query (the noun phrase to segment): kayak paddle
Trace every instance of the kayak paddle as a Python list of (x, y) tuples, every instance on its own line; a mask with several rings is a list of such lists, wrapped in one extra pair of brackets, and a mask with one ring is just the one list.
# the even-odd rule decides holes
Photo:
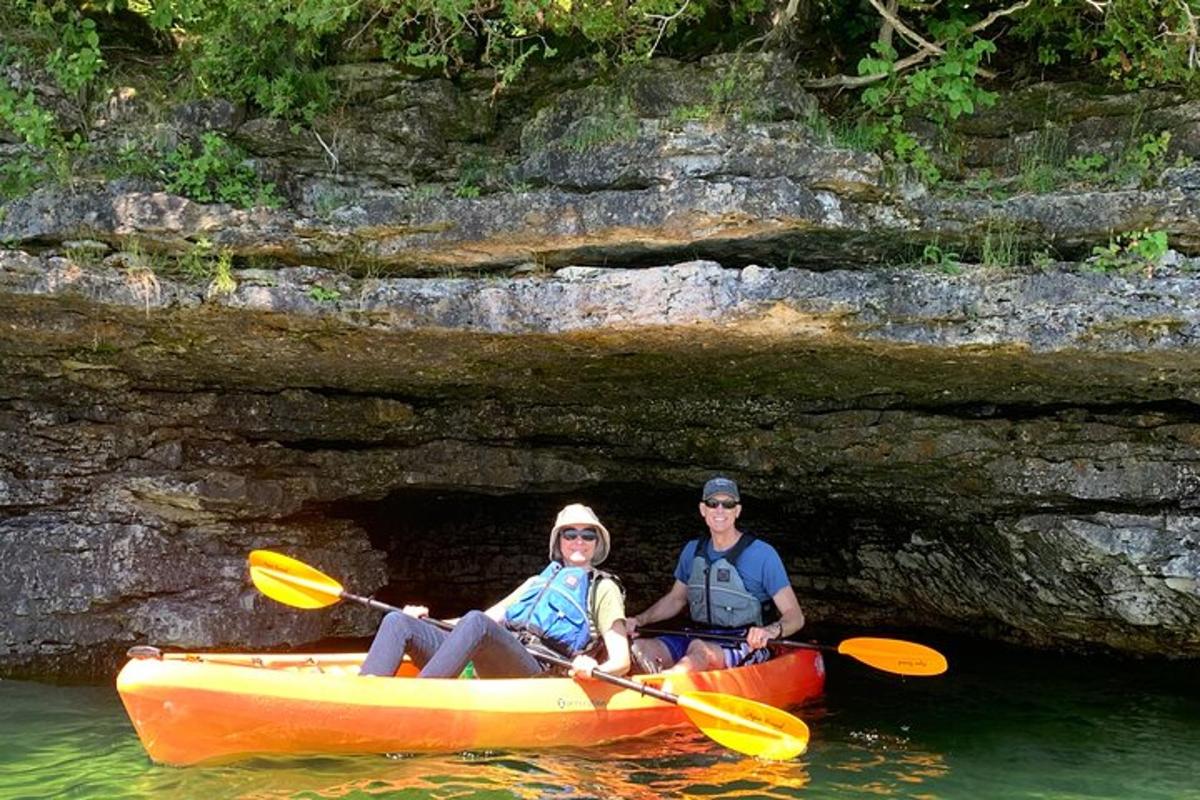
[[(730, 749), (749, 755), (775, 760), (786, 760), (802, 754), (806, 749), (809, 738), (808, 725), (792, 714), (763, 703), (723, 693), (693, 691), (679, 694), (594, 669), (592, 675), (597, 679), (679, 706), (700, 730), (715, 741)], [(284, 604), (306, 609), (322, 608), (344, 599), (386, 612), (402, 610), (393, 606), (348, 592), (336, 581), (310, 566), (290, 557), (267, 550), (255, 550), (248, 555), (252, 582), (265, 595)], [(538, 647), (526, 647), (538, 660), (564, 667), (571, 667), (571, 661)], [(454, 629), (450, 623), (423, 616), (425, 621), (445, 630)]]
[[(785, 639), (773, 639), (770, 644), (787, 647), (833, 651), (850, 657), (881, 670), (907, 676), (934, 676), (947, 672), (948, 662), (943, 655), (930, 647), (902, 640), (870, 637), (857, 637), (844, 640), (836, 646), (793, 641)], [(716, 632), (639, 627), (637, 631), (655, 635), (683, 635), (719, 641), (744, 642), (745, 636)]]

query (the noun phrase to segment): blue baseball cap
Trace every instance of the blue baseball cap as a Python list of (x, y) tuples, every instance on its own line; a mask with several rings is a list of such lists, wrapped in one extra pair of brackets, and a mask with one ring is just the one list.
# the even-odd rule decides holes
[(730, 496), (734, 500), (740, 502), (740, 496), (737, 484), (731, 479), (722, 476), (718, 476), (709, 480), (704, 484), (702, 492), (702, 501), (706, 501), (717, 495), (722, 494)]

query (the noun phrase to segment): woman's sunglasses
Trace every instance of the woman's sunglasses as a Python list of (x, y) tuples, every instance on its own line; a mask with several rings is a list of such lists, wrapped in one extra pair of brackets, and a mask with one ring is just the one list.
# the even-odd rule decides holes
[(560, 531), (559, 535), (562, 540), (571, 541), (578, 539), (588, 542), (593, 542), (597, 540), (598, 534), (596, 530), (588, 528), (589, 529), (564, 529)]
[(708, 508), (713, 509), (720, 507), (727, 509), (732, 509), (736, 507), (740, 504), (740, 501), (734, 500), (718, 500), (710, 499), (703, 502)]

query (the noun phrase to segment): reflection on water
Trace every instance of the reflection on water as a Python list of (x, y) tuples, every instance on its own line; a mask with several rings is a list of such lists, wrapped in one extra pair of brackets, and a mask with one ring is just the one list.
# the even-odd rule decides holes
[(764, 762), (730, 753), (694, 729), (673, 731), (658, 738), (578, 750), (402, 756), (263, 758), (210, 767), (168, 768), (149, 763), (111, 688), (66, 688), (0, 680), (0, 798), (199, 798), (203, 799), (432, 798), (586, 800), (590, 798), (839, 798), (1078, 800), (1200, 800), (1200, 696), (1190, 671), (1029, 657), (959, 654), (949, 675), (933, 680), (900, 679), (842, 660), (830, 672), (829, 692), (820, 705), (797, 710), (814, 731), (809, 752), (791, 763)]
[(231, 797), (277, 800), (289, 798), (455, 798), (482, 800), (486, 798), (556, 799), (693, 797), (702, 798), (790, 798), (800, 796), (809, 779), (805, 762), (762, 762), (730, 753), (693, 731), (665, 733), (660, 740), (629, 745), (536, 753), (506, 752), (411, 756), (314, 758), (262, 758), (219, 767), (177, 769), (147, 766), (127, 785), (131, 797), (175, 796)]

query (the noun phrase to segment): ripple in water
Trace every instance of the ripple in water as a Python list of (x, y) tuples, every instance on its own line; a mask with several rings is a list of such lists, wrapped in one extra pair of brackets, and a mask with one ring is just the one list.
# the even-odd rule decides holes
[(975, 662), (960, 655), (950, 675), (934, 680), (899, 679), (842, 662), (821, 705), (797, 710), (814, 731), (809, 752), (790, 763), (765, 762), (731, 753), (694, 730), (671, 731), (658, 738), (585, 749), (557, 751), (302, 758), (262, 757), (220, 766), (171, 768), (149, 762), (112, 689), (50, 686), (0, 680), (0, 798), (131, 798), (362, 800), (369, 798), (496, 800), (572, 800), (679, 797), (709, 800), (895, 798), (922, 800), (1114, 800), (1200, 800), (1200, 698), (1191, 675), (1076, 660), (997, 659), (991, 654)]

